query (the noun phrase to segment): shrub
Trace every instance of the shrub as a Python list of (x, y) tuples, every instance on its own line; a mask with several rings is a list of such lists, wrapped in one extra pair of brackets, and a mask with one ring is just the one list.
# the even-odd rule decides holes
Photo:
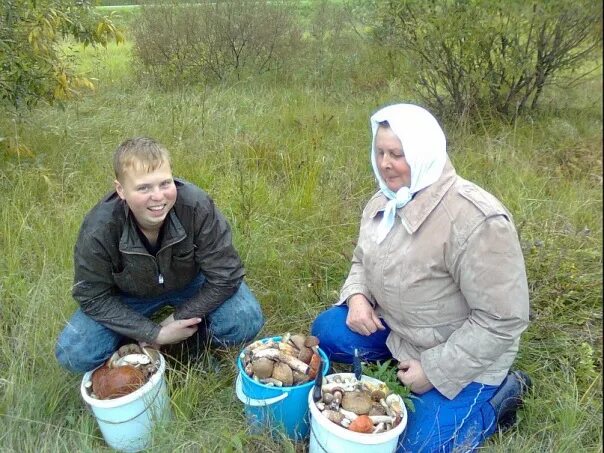
[(486, 112), (493, 110), (507, 116), (514, 116), (521, 111), (536, 108), (544, 87), (560, 79), (565, 70), (575, 70), (577, 79), (586, 73), (579, 68), (601, 48), (602, 3), (591, 0), (549, 0), (545, 2), (525, 2), (521, 0), (458, 0), (436, 1), (412, 0), (391, 0), (387, 2), (374, 2), (377, 13), (373, 35), (378, 42), (395, 52), (403, 53), (413, 71), (407, 74), (412, 83), (412, 88), (425, 103), (441, 114), (452, 113), (462, 115), (470, 113), (475, 109)]
[(0, 5), (0, 97), (14, 107), (32, 106), (41, 100), (51, 101), (61, 100), (76, 94), (79, 87), (93, 88), (92, 81), (76, 74), (60, 46), (62, 37), (70, 36), (86, 45), (107, 44), (107, 40), (113, 37), (118, 42), (122, 42), (122, 36), (110, 19), (96, 14), (86, 1), (82, 1), (75, 5), (71, 0), (3, 0)]
[(300, 32), (284, 6), (279, 1), (257, 0), (225, 0), (204, 4), (179, 5), (173, 1), (165, 1), (159, 4), (143, 6), (140, 18), (134, 27), (134, 53), (147, 72), (164, 84), (186, 81), (223, 80), (233, 76), (238, 79), (247, 74), (257, 74), (276, 69), (285, 63), (289, 54), (297, 49), (300, 39)]

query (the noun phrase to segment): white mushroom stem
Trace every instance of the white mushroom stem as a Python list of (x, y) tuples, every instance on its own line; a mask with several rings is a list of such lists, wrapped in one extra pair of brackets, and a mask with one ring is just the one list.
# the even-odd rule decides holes
[(299, 353), (299, 350), (287, 343), (278, 343), (278, 349), (286, 353), (295, 356), (293, 357), (297, 357)]
[(385, 430), (386, 425), (382, 422), (380, 424), (379, 422), (372, 432), (373, 434), (384, 432)]
[(282, 351), (275, 349), (265, 349), (260, 351), (256, 350), (253, 351), (253, 357), (258, 358), (265, 357), (273, 360), (277, 360), (288, 365), (293, 370), (295, 370), (308, 375), (309, 370), (309, 366), (303, 362), (287, 354)]
[(380, 403), (385, 410), (388, 416), (393, 417), (394, 415), (393, 411), (392, 410), (388, 404), (383, 398), (382, 400), (381, 398)]
[(243, 352), (245, 353), (248, 352), (253, 352), (257, 350), (260, 350), (274, 347), (275, 346), (275, 342), (271, 339), (267, 341), (259, 340), (255, 341), (246, 347)]
[(369, 416), (369, 417), (374, 425), (381, 423), (393, 423), (394, 419), (394, 417), (387, 416), (373, 415), (374, 416)]
[(353, 384), (347, 383), (349, 384), (334, 382), (331, 383), (323, 384), (322, 389), (325, 392), (333, 392), (335, 388), (336, 389), (341, 389), (344, 391), (352, 391), (356, 388)]
[(283, 386), (283, 382), (280, 381), (280, 380), (272, 378), (262, 378), (264, 379), (260, 379), (260, 382), (264, 384), (271, 385), (278, 387), (282, 387)]
[(356, 419), (359, 416), (353, 412), (345, 410), (340, 408), (339, 410), (347, 419), (351, 420), (351, 421)]

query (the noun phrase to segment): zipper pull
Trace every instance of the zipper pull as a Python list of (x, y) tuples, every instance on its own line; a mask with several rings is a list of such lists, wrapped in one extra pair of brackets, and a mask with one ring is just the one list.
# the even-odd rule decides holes
[(162, 274), (160, 273), (159, 272), (158, 279), (158, 283), (161, 285), (165, 284), (164, 283), (164, 278)]

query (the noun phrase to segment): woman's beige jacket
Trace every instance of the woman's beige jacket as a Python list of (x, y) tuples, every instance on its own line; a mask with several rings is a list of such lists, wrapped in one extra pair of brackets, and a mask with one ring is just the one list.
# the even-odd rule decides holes
[(399, 360), (419, 359), (430, 382), (447, 398), (452, 399), (467, 385), (473, 381), (490, 385), (500, 385), (517, 354), (520, 335), (528, 325), (529, 299), (524, 262), (517, 234), (511, 216), (497, 199), (476, 185), (458, 176), (448, 160), (440, 179), (415, 195), (412, 201), (398, 211), (394, 227), (380, 245), (375, 242), (374, 236), (387, 200), (380, 192), (368, 202), (363, 212), (358, 243), (354, 251), (351, 270), (341, 292), (340, 303), (357, 293), (365, 294), (391, 329), (387, 344), (394, 357)]

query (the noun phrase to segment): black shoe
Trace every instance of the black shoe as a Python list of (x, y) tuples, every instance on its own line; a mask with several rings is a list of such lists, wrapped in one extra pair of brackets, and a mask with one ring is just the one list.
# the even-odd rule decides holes
[(529, 376), (525, 373), (521, 371), (510, 371), (509, 373), (489, 402), (495, 411), (497, 428), (503, 433), (515, 425), (517, 420), (517, 410), (523, 405), (523, 397), (529, 392), (532, 387), (532, 382)]

